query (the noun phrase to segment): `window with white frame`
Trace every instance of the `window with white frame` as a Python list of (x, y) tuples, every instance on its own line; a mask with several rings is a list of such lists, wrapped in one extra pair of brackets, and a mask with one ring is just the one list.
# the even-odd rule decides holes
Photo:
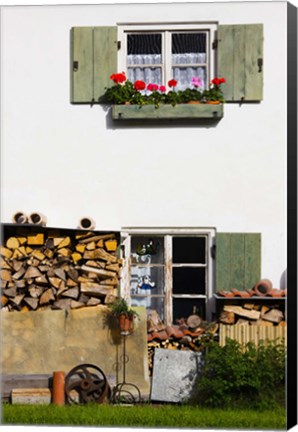
[(161, 26), (153, 25), (121, 25), (118, 29), (118, 33), (121, 43), (121, 49), (118, 56), (120, 66), (120, 70), (126, 71), (128, 79), (133, 82), (137, 80), (141, 80), (146, 82), (146, 84), (152, 83), (166, 86), (171, 79), (175, 79), (178, 83), (176, 89), (183, 90), (190, 86), (193, 77), (199, 78), (204, 89), (208, 88), (210, 80), (214, 77), (214, 64), (212, 44), (215, 39), (216, 24), (197, 24), (179, 25), (165, 25)]
[(125, 270), (121, 286), (122, 295), (130, 299), (132, 306), (143, 306), (147, 309), (154, 309), (167, 324), (173, 323), (178, 319), (185, 318), (194, 313), (198, 313), (202, 318), (207, 318), (206, 307), (208, 301), (212, 296), (212, 266), (211, 249), (214, 239), (215, 233), (214, 229), (158, 230), (146, 230), (133, 229), (122, 232), (126, 272)]

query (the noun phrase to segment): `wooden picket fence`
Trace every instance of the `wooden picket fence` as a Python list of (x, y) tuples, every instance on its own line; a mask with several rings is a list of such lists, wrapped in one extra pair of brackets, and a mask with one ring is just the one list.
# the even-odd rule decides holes
[(219, 329), (219, 340), (220, 346), (224, 346), (228, 338), (235, 340), (239, 343), (244, 345), (250, 342), (259, 345), (261, 341), (266, 345), (266, 341), (275, 341), (279, 343), (283, 343), (287, 345), (287, 326), (274, 326), (270, 327), (258, 325), (253, 326), (249, 325), (228, 325), (220, 324)]

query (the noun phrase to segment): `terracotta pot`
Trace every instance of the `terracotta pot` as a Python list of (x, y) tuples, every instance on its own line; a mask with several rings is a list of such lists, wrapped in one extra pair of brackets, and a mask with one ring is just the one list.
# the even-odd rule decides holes
[(254, 290), (257, 296), (265, 296), (271, 292), (273, 286), (271, 281), (267, 279), (262, 279), (255, 285)]
[(219, 104), (220, 104), (220, 101), (209, 101), (206, 103), (214, 105)]
[(200, 104), (200, 101), (193, 100), (186, 103), (190, 104)]
[(128, 315), (122, 314), (121, 314), (118, 319), (120, 331), (121, 331), (121, 334), (128, 334), (132, 333), (133, 329), (133, 318), (126, 316)]

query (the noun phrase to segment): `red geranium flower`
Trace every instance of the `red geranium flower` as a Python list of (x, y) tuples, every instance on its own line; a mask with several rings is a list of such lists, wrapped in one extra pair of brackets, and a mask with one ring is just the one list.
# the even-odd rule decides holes
[(124, 72), (120, 73), (116, 73), (111, 75), (110, 78), (112, 80), (113, 80), (115, 84), (119, 84), (125, 82), (127, 78), (126, 77)]
[(165, 93), (166, 91), (166, 87), (163, 85), (162, 84), (159, 88), (160, 92)]
[(134, 86), (134, 87), (137, 91), (144, 90), (146, 87), (146, 83), (144, 81), (139, 80), (135, 81)]
[(173, 88), (171, 87), (176, 87), (178, 82), (174, 79), (171, 79), (171, 81), (170, 79), (168, 83), (169, 87)]
[(157, 84), (149, 83), (147, 86), (147, 90), (152, 91), (156, 91), (158, 90), (158, 86)]
[(216, 78), (218, 77), (214, 78), (211, 82), (213, 84), (217, 86), (219, 86), (221, 84), (226, 82), (225, 79), (226, 78)]

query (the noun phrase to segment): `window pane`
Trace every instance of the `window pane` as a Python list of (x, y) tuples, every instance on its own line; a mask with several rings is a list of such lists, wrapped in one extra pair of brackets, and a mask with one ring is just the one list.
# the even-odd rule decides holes
[(173, 294), (198, 294), (205, 295), (206, 292), (205, 287), (205, 268), (199, 267), (200, 268), (174, 267), (173, 270)]
[(173, 263), (186, 263), (197, 264), (195, 263), (206, 264), (206, 237), (173, 237), (172, 241), (173, 255)]
[(172, 54), (191, 53), (206, 53), (206, 33), (172, 33)]
[(136, 294), (145, 296), (156, 295), (163, 295), (164, 289), (164, 272), (163, 267), (140, 267), (132, 266), (131, 273), (131, 287), (130, 291), (132, 295)]
[(161, 237), (136, 236), (138, 237), (132, 237), (131, 242), (131, 257), (132, 263), (136, 263), (140, 264), (144, 263), (149, 264), (164, 264), (164, 239)]
[(178, 90), (183, 90), (191, 86), (191, 81), (193, 77), (197, 77), (201, 79), (202, 83), (202, 89), (206, 89), (207, 87), (206, 68), (204, 67), (174, 67), (173, 70), (173, 75), (174, 79), (178, 81), (178, 84), (176, 88)]
[(173, 322), (175, 323), (177, 319), (185, 318), (186, 319), (191, 315), (195, 313), (199, 315), (202, 319), (205, 319), (205, 300), (203, 299), (175, 299), (174, 297), (173, 302)]
[(162, 84), (162, 72), (161, 68), (148, 68), (150, 67), (142, 68), (130, 68), (129, 66), (127, 76), (129, 81), (134, 82), (140, 80), (144, 81), (146, 84), (153, 83), (160, 85)]
[(127, 49), (128, 55), (133, 54), (161, 54), (161, 34), (127, 34)]
[(152, 309), (157, 311), (162, 321), (164, 318), (164, 300), (163, 298), (145, 297), (133, 297), (132, 295), (131, 301), (131, 305), (134, 306), (143, 306), (147, 309)]

